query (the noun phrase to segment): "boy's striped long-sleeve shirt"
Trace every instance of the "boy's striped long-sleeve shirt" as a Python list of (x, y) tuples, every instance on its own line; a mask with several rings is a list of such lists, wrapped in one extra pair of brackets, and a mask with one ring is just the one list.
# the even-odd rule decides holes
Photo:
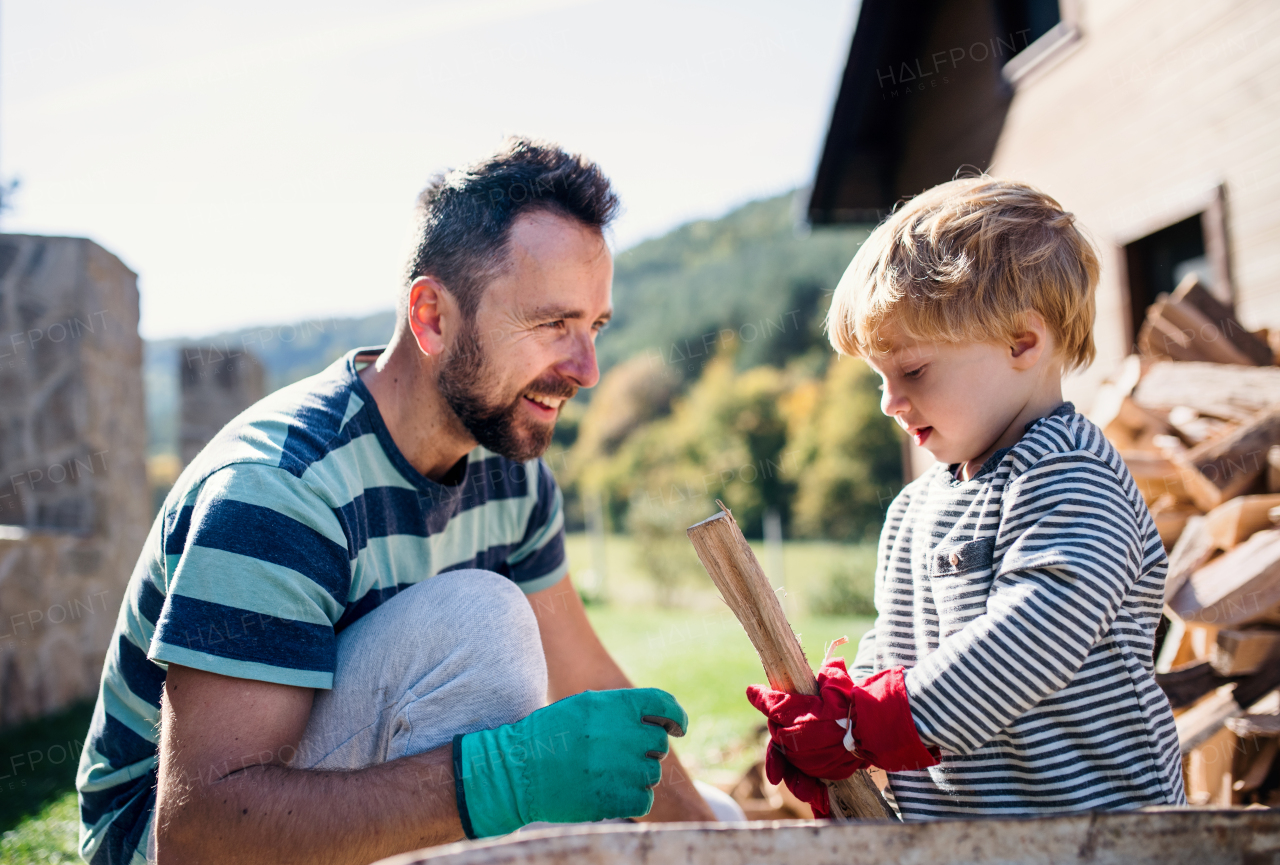
[(979, 814), (1025, 814), (1088, 809), (1120, 809), (1159, 804), (1185, 804), (1177, 734), (1171, 709), (1153, 674), (1153, 637), (1161, 612), (1167, 560), (1154, 523), (1121, 457), (1094, 425), (1067, 404), (1032, 424), (1018, 444), (994, 455), (974, 478), (964, 482), (938, 464), (904, 489), (890, 506), (881, 538), (875, 588), (876, 624), (862, 639), (852, 673), (855, 679), (902, 664), (913, 717), (924, 744), (941, 748), (941, 763), (928, 769), (890, 774), (893, 799), (905, 820)]

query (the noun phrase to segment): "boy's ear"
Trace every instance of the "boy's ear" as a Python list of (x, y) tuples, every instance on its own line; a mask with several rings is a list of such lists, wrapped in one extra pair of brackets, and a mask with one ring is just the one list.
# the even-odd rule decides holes
[(1030, 369), (1037, 364), (1049, 346), (1049, 332), (1042, 318), (1036, 313), (1027, 313), (1022, 332), (1016, 335), (1011, 346), (1011, 358), (1014, 368), (1020, 370)]

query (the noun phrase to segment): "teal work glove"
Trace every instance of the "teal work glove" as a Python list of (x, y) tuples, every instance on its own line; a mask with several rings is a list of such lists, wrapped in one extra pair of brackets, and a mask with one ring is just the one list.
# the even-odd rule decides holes
[(582, 692), (541, 708), (520, 721), (493, 729), (454, 736), (453, 759), (459, 813), (468, 838), (481, 838), (509, 833), (531, 822), (582, 822), (647, 815), (653, 804), (653, 787), (661, 780), (660, 760), (669, 752), (668, 735), (683, 736), (687, 728), (688, 716), (671, 695), (656, 688)]

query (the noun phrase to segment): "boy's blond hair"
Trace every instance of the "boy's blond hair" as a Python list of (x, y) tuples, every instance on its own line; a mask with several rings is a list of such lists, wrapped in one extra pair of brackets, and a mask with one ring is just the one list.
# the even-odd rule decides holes
[(1095, 252), (1075, 224), (1075, 217), (1049, 196), (1028, 185), (984, 175), (953, 180), (933, 188), (910, 200), (873, 231), (854, 257), (836, 289), (826, 323), (829, 338), (839, 353), (866, 356), (892, 350), (881, 331), (888, 324), (906, 340), (946, 342), (1010, 342), (1025, 329), (1025, 315), (1034, 310), (1053, 334), (1066, 371), (1088, 366), (1096, 356), (1092, 333), (1099, 265)]

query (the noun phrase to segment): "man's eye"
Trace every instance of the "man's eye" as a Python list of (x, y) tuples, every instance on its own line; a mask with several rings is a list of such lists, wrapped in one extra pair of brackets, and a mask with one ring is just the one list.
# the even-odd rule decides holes
[(552, 329), (561, 329), (564, 327), (565, 323), (563, 319), (559, 320), (556, 320), (542, 324), (541, 327)]

